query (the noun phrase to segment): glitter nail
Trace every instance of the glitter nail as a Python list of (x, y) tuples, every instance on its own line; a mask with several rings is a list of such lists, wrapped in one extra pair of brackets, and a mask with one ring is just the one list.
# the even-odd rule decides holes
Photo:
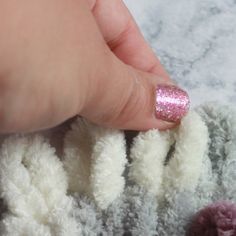
[(163, 85), (158, 85), (156, 89), (156, 117), (159, 119), (172, 122), (176, 122), (180, 121), (183, 116), (188, 112), (190, 104), (190, 102), (188, 94), (183, 90), (175, 86)]

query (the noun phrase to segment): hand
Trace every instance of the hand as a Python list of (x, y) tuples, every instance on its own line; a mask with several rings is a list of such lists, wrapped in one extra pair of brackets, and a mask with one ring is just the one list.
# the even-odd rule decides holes
[[(145, 130), (151, 128), (165, 129), (173, 127), (187, 111), (189, 102), (187, 95), (184, 91), (163, 86), (156, 90), (157, 84), (172, 84), (171, 80), (150, 48), (145, 41), (126, 7), (121, 0), (36, 0), (2, 0), (0, 4), (0, 109), (0, 132), (32, 131), (51, 127), (61, 123), (67, 119), (79, 114), (96, 123), (106, 126), (125, 129)], [(176, 97), (168, 103), (165, 102), (169, 95)], [(156, 91), (160, 92), (157, 100)], [(163, 105), (168, 107), (163, 110)], [(173, 121), (175, 122), (167, 122), (162, 120)]]

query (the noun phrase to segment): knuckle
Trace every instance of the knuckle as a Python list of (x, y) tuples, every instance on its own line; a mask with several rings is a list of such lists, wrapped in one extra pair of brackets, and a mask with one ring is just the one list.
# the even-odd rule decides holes
[(151, 96), (148, 96), (147, 89), (148, 89), (147, 84), (148, 83), (140, 83), (134, 82), (132, 87), (130, 91), (127, 94), (127, 96), (124, 96), (122, 100), (122, 105), (114, 112), (115, 116), (109, 121), (117, 127), (125, 127), (127, 123), (128, 124), (132, 123), (133, 121), (137, 120), (137, 118), (141, 116), (145, 116), (150, 106), (151, 100)]
[(0, 131), (5, 129), (5, 128), (7, 125), (7, 109), (10, 105), (9, 102), (5, 101), (7, 100), (7, 94), (10, 94), (9, 89), (10, 91), (9, 81), (7, 77), (5, 76), (1, 76), (0, 79)]
[(147, 103), (146, 98), (138, 95), (136, 90), (136, 92), (135, 93), (131, 93), (129, 97), (122, 108), (119, 112), (117, 118), (116, 117), (116, 122), (118, 126), (122, 126), (135, 120), (137, 116), (145, 110), (145, 104)]
[(18, 83), (15, 78), (9, 74), (5, 74), (0, 76), (0, 132), (4, 133), (6, 132), (7, 133), (17, 131), (20, 126), (20, 122), (23, 118), (21, 113), (19, 109), (17, 113), (17, 108), (19, 105), (20, 101), (18, 98), (19, 90), (21, 89), (19, 88), (20, 80)]

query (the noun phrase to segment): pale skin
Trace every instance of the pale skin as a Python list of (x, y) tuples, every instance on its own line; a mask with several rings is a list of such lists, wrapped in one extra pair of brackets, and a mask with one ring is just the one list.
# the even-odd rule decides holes
[(53, 127), (78, 114), (100, 125), (122, 129), (145, 130), (152, 128), (167, 129), (176, 125), (155, 118), (154, 92), (155, 86), (160, 83), (171, 84), (173, 83), (155, 55), (144, 39), (127, 8), (121, 0), (1, 0), (0, 6), (0, 132), (28, 132)]

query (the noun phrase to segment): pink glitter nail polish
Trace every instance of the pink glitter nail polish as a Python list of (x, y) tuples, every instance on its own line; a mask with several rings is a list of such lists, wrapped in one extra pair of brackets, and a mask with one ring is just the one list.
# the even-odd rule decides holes
[(159, 119), (172, 122), (176, 122), (180, 121), (183, 116), (187, 113), (189, 109), (190, 103), (189, 97), (187, 93), (181, 89), (175, 86), (163, 85), (158, 85), (156, 89), (156, 117)]

